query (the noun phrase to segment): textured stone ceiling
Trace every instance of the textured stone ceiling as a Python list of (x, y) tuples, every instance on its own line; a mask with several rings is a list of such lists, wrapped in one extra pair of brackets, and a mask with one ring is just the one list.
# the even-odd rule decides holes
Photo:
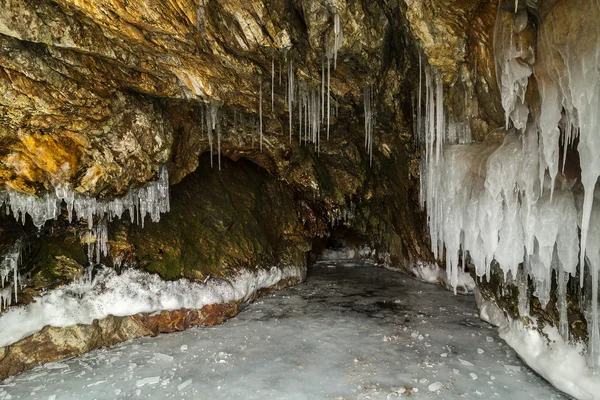
[[(334, 44), (334, 15), (339, 14), (344, 36), (337, 69), (331, 76), (333, 98), (341, 104), (340, 119), (359, 120), (362, 88), (369, 84), (375, 84), (382, 128), (409, 138), (410, 90), (417, 82), (419, 46), (431, 65), (443, 73), (445, 83), (456, 88), (455, 107), (467, 108), (476, 131), (487, 131), (489, 121), (497, 117), (488, 92), (495, 89), (489, 43), (495, 9), (494, 2), (464, 1), (340, 1), (226, 0), (172, 1), (65, 1), (0, 0), (0, 34), (0, 184), (30, 194), (66, 181), (79, 192), (104, 195), (122, 194), (129, 187), (156, 177), (156, 165), (168, 163), (174, 183), (196, 168), (199, 153), (207, 150), (207, 137), (201, 137), (199, 104), (218, 101), (230, 126), (235, 113), (258, 119), (260, 83), (262, 79), (267, 147), (264, 154), (256, 154), (251, 145), (255, 132), (234, 132), (224, 139), (223, 153), (235, 157), (244, 156), (281, 173), (286, 161), (278, 153), (294, 151), (288, 142), (286, 94), (287, 64), (292, 59), (297, 79), (303, 79), (310, 86), (319, 87), (324, 57)], [(274, 108), (271, 112), (270, 93), (272, 65), (275, 71)], [(463, 101), (478, 96), (493, 107), (478, 107), (476, 100)], [(383, 149), (386, 142), (376, 139), (376, 145)]]

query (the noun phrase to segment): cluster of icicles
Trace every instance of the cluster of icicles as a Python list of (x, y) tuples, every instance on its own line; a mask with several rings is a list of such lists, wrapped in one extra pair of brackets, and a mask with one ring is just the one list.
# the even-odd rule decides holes
[(22, 242), (19, 238), (8, 251), (0, 263), (0, 310), (11, 305), (13, 297), (11, 291), (11, 287), (7, 284), (10, 277), (12, 278), (14, 297), (15, 303), (18, 299), (18, 291), (21, 278), (19, 268), (21, 260), (22, 246)]
[[(136, 221), (143, 226), (145, 218), (148, 214), (153, 222), (159, 222), (161, 214), (168, 212), (170, 208), (168, 172), (165, 166), (160, 166), (159, 180), (131, 190), (123, 197), (110, 200), (101, 200), (94, 197), (74, 193), (69, 187), (63, 185), (56, 188), (54, 192), (48, 192), (39, 197), (17, 192), (0, 192), (0, 207), (4, 204), (7, 214), (12, 213), (15, 218), (24, 224), (26, 220), (26, 214), (30, 216), (35, 226), (40, 230), (46, 221), (60, 217), (63, 201), (66, 205), (69, 221), (73, 221), (73, 212), (78, 218), (87, 220), (88, 228), (84, 242), (88, 243), (88, 258), (91, 265), (100, 263), (101, 256), (107, 256), (109, 248), (107, 222), (115, 218), (121, 218), (124, 211), (128, 210), (132, 223)], [(16, 302), (20, 278), (19, 270), (21, 255), (22, 241), (18, 240), (4, 257), (0, 264), (0, 278), (2, 289), (0, 289), (0, 309), (10, 304), (11, 295), (9, 287), (4, 289), (5, 284), (11, 276), (14, 289), (14, 298)]]
[[(526, 10), (515, 11), (512, 27), (496, 29), (495, 52), (499, 83), (506, 115), (507, 134), (502, 144), (470, 144), (470, 132), (456, 133), (446, 126), (443, 102), (443, 87), (440, 77), (429, 67), (424, 68), (425, 86), (420, 86), (418, 96), (417, 129), (426, 151), (421, 166), (421, 203), (427, 210), (433, 253), (441, 258), (445, 251), (447, 267), (452, 285), (456, 286), (459, 268), (463, 268), (467, 250), (478, 276), (490, 275), (492, 260), (496, 261), (507, 279), (511, 280), (521, 289), (519, 311), (528, 314), (527, 275), (535, 282), (535, 294), (544, 308), (549, 301), (553, 271), (557, 281), (557, 306), (560, 316), (559, 330), (567, 340), (569, 336), (566, 293), (568, 279), (579, 274), (584, 296), (582, 302), (588, 323), (589, 335), (588, 352), (590, 365), (596, 373), (600, 373), (600, 347), (598, 297), (598, 272), (600, 268), (600, 197), (596, 185), (600, 170), (600, 32), (597, 26), (589, 27), (596, 32), (596, 43), (573, 40), (566, 48), (552, 48), (552, 22), (543, 22), (539, 28), (536, 66), (530, 66), (522, 61), (522, 48), (516, 35), (528, 25)], [(576, 137), (581, 161), (583, 192), (573, 190), (574, 182), (564, 179), (558, 180), (560, 140), (565, 148), (573, 145)], [(525, 99), (528, 78), (535, 70), (542, 104), (539, 114)], [(565, 64), (564, 73), (553, 67), (551, 50), (561, 52)], [(600, 20), (600, 9), (591, 4), (590, 12), (596, 13), (596, 21)], [(422, 96), (424, 100), (424, 113), (421, 104)]]
[[(342, 46), (344, 37), (339, 15), (336, 11), (333, 16), (333, 47), (327, 49), (321, 65), (321, 79), (319, 85), (313, 85), (305, 80), (296, 78), (296, 72), (292, 58), (288, 59), (287, 52), (283, 63), (287, 65), (287, 81), (284, 85), (282, 78), (283, 73), (282, 62), (279, 63), (278, 84), (285, 88), (285, 102), (288, 106), (289, 128), (289, 139), (291, 144), (294, 131), (298, 132), (298, 140), (300, 144), (314, 144), (315, 149), (319, 154), (322, 134), (329, 140), (332, 114), (337, 118), (339, 109), (339, 102), (332, 96), (331, 87), (331, 68), (336, 69), (337, 65), (338, 52)], [(219, 115), (219, 103), (211, 102), (201, 106), (201, 120), (202, 134), (206, 126), (209, 143), (211, 158), (211, 168), (213, 164), (212, 157), (214, 153), (214, 132), (217, 136), (217, 146), (218, 166), (221, 170), (221, 144), (222, 134)], [(373, 107), (374, 99), (374, 90), (370, 84), (364, 91), (365, 146), (372, 162), (373, 134), (375, 127), (376, 114)], [(259, 115), (258, 120), (251, 120), (250, 129), (257, 129), (259, 140), (259, 146), (261, 153), (265, 139), (263, 133), (263, 99), (263, 78), (259, 77)], [(275, 57), (272, 57), (270, 86), (271, 92), (271, 112), (275, 112), (275, 98), (276, 74)], [(235, 114), (233, 131), (237, 131)], [(296, 109), (298, 118), (293, 117)]]

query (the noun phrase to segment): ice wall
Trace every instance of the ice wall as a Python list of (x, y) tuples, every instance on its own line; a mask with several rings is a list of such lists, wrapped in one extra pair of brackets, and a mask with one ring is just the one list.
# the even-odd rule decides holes
[[(453, 144), (465, 142), (447, 127), (444, 109), (443, 86), (438, 75), (430, 67), (424, 66), (425, 83), (416, 97), (424, 100), (424, 113), (418, 115), (417, 126), (425, 151), (421, 167), (421, 201), (427, 212), (433, 252), (439, 259), (444, 257), (451, 284), (456, 287), (458, 272), (463, 266), (466, 250), (479, 276), (489, 276), (492, 262), (496, 261), (507, 279), (526, 283), (518, 272), (520, 265), (535, 284), (535, 293), (544, 307), (549, 302), (553, 272), (557, 280), (557, 307), (561, 316), (560, 332), (568, 339), (566, 296), (566, 279), (579, 275), (581, 286), (585, 286), (583, 303), (587, 314), (590, 338), (588, 345), (589, 364), (600, 374), (600, 345), (598, 295), (598, 271), (600, 267), (600, 194), (597, 183), (600, 172), (600, 23), (600, 8), (595, 0), (585, 0), (575, 9), (567, 7), (559, 12), (543, 14), (538, 26), (533, 24), (525, 7), (508, 9), (501, 4), (495, 30), (495, 52), (498, 83), (506, 116), (506, 135), (503, 143)], [(580, 157), (581, 177), (577, 181), (567, 180), (559, 174), (566, 160), (567, 146), (576, 146)], [(540, 102), (525, 94), (534, 78)], [(519, 310), (527, 310), (528, 299), (521, 295)], [(566, 2), (558, 2), (558, 8)]]

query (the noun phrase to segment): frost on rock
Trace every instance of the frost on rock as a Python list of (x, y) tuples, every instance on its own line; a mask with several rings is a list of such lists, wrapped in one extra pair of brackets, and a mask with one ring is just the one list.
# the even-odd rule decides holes
[[(535, 61), (525, 51), (518, 34), (528, 27), (527, 13), (520, 9), (507, 19), (507, 11), (501, 7), (495, 31), (495, 51), (498, 79), (506, 116), (506, 136), (502, 144), (481, 143), (470, 145), (453, 144), (464, 143), (446, 123), (442, 84), (435, 72), (426, 66), (424, 96), (419, 88), (418, 98), (424, 97), (424, 116), (418, 115), (417, 130), (425, 150), (421, 163), (421, 204), (427, 211), (433, 253), (438, 258), (444, 258), (451, 285), (456, 286), (460, 266), (459, 257), (467, 252), (478, 276), (490, 276), (493, 261), (497, 263), (506, 277), (525, 289), (528, 276), (534, 281), (534, 294), (544, 308), (549, 303), (553, 272), (557, 278), (557, 306), (561, 319), (559, 330), (565, 339), (569, 339), (567, 322), (566, 294), (568, 278), (579, 275), (584, 292), (583, 305), (588, 316), (589, 341), (588, 345), (589, 365), (600, 374), (600, 341), (598, 299), (598, 271), (600, 267), (600, 191), (597, 186), (600, 169), (600, 25), (600, 10), (594, 1), (585, 0), (580, 11), (587, 17), (578, 28), (586, 30), (586, 40), (579, 40), (580, 32), (565, 37), (557, 27), (563, 21), (550, 19), (541, 21), (538, 28)], [(563, 145), (562, 168), (566, 166), (566, 147), (576, 145), (580, 157), (582, 190), (574, 190), (575, 181), (557, 178), (561, 160), (560, 150)], [(541, 107), (529, 106), (524, 98), (529, 79), (536, 79)], [(519, 298), (519, 311), (528, 311), (527, 299)], [(527, 276), (522, 276), (520, 266)]]

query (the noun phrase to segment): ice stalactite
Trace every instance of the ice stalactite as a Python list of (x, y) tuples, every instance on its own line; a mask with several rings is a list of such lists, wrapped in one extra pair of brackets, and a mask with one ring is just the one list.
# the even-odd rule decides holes
[(289, 139), (291, 144), (292, 139), (293, 129), (293, 114), (294, 92), (294, 77), (293, 60), (290, 58), (288, 66), (288, 84), (287, 93), (288, 105), (289, 127)]
[[(600, 374), (600, 338), (598, 301), (600, 258), (600, 192), (597, 183), (600, 172), (600, 37), (600, 9), (592, 0), (586, 0), (580, 4), (586, 41), (577, 34), (562, 36), (556, 26), (565, 22), (561, 19), (541, 19), (536, 35), (519, 33), (536, 28), (529, 23), (526, 9), (508, 11), (501, 6), (495, 29), (495, 58), (507, 133), (502, 144), (449, 145), (461, 141), (458, 132), (459, 126), (452, 115), (446, 127), (443, 105), (443, 86), (429, 66), (425, 68), (425, 111), (422, 131), (417, 128), (426, 151), (421, 166), (421, 201), (426, 205), (433, 252), (438, 258), (445, 256), (451, 284), (455, 286), (459, 255), (467, 249), (478, 276), (490, 275), (492, 262), (496, 261), (506, 278), (516, 279), (520, 288), (527, 288), (527, 275), (534, 283), (534, 293), (544, 308), (550, 300), (553, 272), (557, 279), (557, 306), (560, 317), (560, 331), (568, 340), (567, 280), (579, 274), (586, 293), (589, 336), (589, 365)], [(560, 144), (571, 146), (578, 141), (581, 172), (581, 191), (572, 189), (574, 182), (558, 177)], [(525, 96), (530, 80), (535, 78), (540, 100), (540, 107), (529, 105)], [(519, 298), (519, 311), (527, 312), (526, 300)], [(538, 38), (535, 43), (526, 46), (523, 41), (532, 37)], [(563, 149), (563, 170), (565, 166), (567, 150)], [(525, 275), (520, 275), (520, 264)]]
[(206, 35), (206, 12), (205, 8), (206, 4), (205, 5), (206, 0), (199, 0), (199, 4), (196, 7), (196, 27), (198, 30), (202, 35)]
[[(21, 262), (22, 248), (22, 242), (19, 238), (7, 252), (0, 263), (0, 281), (1, 285), (0, 292), (0, 310), (9, 306), (12, 304), (12, 300), (14, 296), (15, 304), (18, 300), (18, 292), (20, 280), (20, 276), (19, 267)], [(10, 286), (4, 287), (8, 282), (9, 278), (12, 278), (13, 293), (12, 294)]]
[(57, 186), (54, 192), (48, 192), (40, 196), (36, 196), (13, 191), (7, 193), (5, 197), (0, 199), (0, 206), (4, 203), (7, 208), (11, 210), (15, 219), (25, 222), (27, 213), (31, 217), (34, 224), (38, 229), (42, 227), (46, 221), (58, 218), (61, 212), (62, 200), (66, 203), (69, 218), (72, 222), (73, 210), (78, 218), (87, 219), (89, 230), (93, 229), (94, 223), (94, 218), (121, 218), (123, 211), (128, 210), (132, 223), (136, 219), (143, 226), (146, 215), (150, 215), (152, 222), (159, 222), (161, 214), (169, 211), (168, 170), (161, 166), (159, 170), (159, 180), (131, 190), (124, 196), (110, 200), (102, 200), (97, 198), (76, 193), (69, 187), (65, 185)]
[(322, 60), (321, 71), (321, 120), (325, 120), (325, 60)]
[(222, 136), (221, 125), (218, 121), (216, 126), (217, 134), (217, 142), (218, 162), (218, 166), (219, 172), (221, 169), (221, 148)]
[(330, 115), (331, 109), (330, 103), (331, 93), (331, 72), (330, 67), (331, 61), (329, 57), (327, 57), (327, 114), (327, 140), (329, 140), (330, 136), (330, 129), (331, 119)]
[[(211, 167), (213, 167), (213, 158), (214, 152), (213, 148), (214, 144), (214, 134), (216, 130), (218, 135), (220, 131), (220, 129), (217, 129), (219, 122), (219, 104), (215, 102), (212, 102), (206, 105), (206, 123), (208, 135), (211, 159)], [(220, 148), (220, 134), (218, 136), (218, 151), (219, 167), (220, 165), (220, 159), (221, 155)]]
[(508, 129), (511, 121), (517, 129), (523, 129), (526, 125), (529, 111), (525, 96), (528, 85), (528, 79), (532, 74), (532, 68), (524, 61), (530, 58), (531, 49), (522, 43), (512, 21), (501, 18), (502, 13), (498, 13), (494, 31), (494, 48), (496, 68), (497, 82), (501, 92), (502, 104), (505, 111), (505, 128)]
[(106, 219), (104, 218), (94, 224), (93, 228), (84, 233), (82, 239), (87, 245), (87, 256), (89, 264), (85, 272), (85, 276), (90, 283), (92, 279), (92, 273), (94, 266), (100, 264), (102, 256), (107, 257), (109, 254), (110, 247), (108, 241), (108, 227)]
[(260, 146), (260, 150), (262, 153), (263, 145), (263, 121), (262, 102), (263, 104), (262, 97), (262, 79), (259, 79), (259, 129), (260, 143), (259, 148)]
[(375, 126), (376, 119), (375, 118), (375, 113), (373, 109), (374, 96), (373, 87), (370, 85), (364, 89), (363, 95), (364, 107), (365, 143), (365, 147), (369, 155), (369, 163), (372, 164), (373, 144), (373, 133)]
[(337, 64), (338, 52), (343, 45), (343, 31), (341, 25), (339, 13), (336, 11), (334, 14), (334, 46), (332, 50), (332, 55), (334, 62), (334, 70), (337, 69)]
[(297, 96), (299, 115), (299, 143), (313, 143), (315, 148), (318, 152), (320, 148), (320, 129), (322, 122), (321, 115), (323, 114), (321, 102), (321, 94), (318, 87), (312, 87), (306, 82), (301, 79), (298, 85), (298, 96)]

